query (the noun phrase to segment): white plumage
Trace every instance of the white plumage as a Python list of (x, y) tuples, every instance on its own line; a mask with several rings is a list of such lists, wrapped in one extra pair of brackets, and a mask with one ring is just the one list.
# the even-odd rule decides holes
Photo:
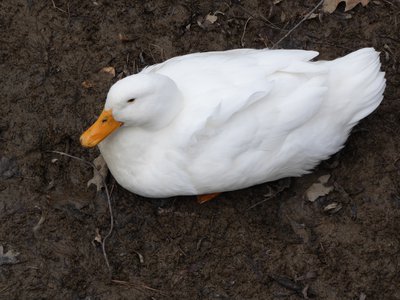
[[(319, 163), (342, 148), (353, 126), (377, 108), (382, 99), (385, 86), (384, 72), (380, 72), (379, 55), (373, 48), (365, 48), (333, 61), (309, 61), (319, 54), (314, 51), (292, 50), (265, 50), (242, 49), (219, 52), (196, 53), (173, 58), (163, 63), (148, 67), (138, 74), (124, 78), (112, 86), (107, 97), (105, 109), (112, 110), (114, 119), (125, 124), (99, 143), (99, 148), (115, 179), (128, 190), (147, 197), (166, 197), (178, 195), (198, 195), (239, 189), (289, 176), (299, 176), (308, 172)], [(137, 100), (128, 102), (132, 97)]]

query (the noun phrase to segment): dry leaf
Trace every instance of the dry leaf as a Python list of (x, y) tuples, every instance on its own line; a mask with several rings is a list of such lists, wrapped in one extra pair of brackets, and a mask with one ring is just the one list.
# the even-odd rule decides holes
[(324, 196), (330, 193), (335, 188), (332, 186), (325, 186), (328, 181), (330, 177), (330, 175), (324, 175), (319, 178), (317, 182), (313, 184), (307, 189), (306, 194), (308, 200), (312, 202), (313, 202), (319, 198), (319, 197)]
[(83, 88), (88, 89), (95, 87), (94, 86), (94, 84), (88, 80), (84, 80), (86, 81), (83, 81), (81, 85), (82, 85)]
[(0, 266), (6, 264), (14, 264), (18, 263), (18, 261), (17, 256), (20, 254), (17, 252), (15, 252), (11, 250), (9, 250), (5, 253), (4, 254), (4, 249), (2, 245), (0, 245)]
[(369, 3), (369, 0), (325, 0), (323, 4), (323, 11), (329, 13), (333, 13), (336, 9), (340, 2), (344, 1), (346, 3), (345, 10), (346, 11), (348, 11), (354, 8), (357, 4), (361, 3), (364, 7), (365, 6)]
[(108, 168), (106, 163), (102, 155), (100, 155), (96, 158), (95, 158), (93, 162), (95, 166), (98, 171), (94, 171), (93, 178), (88, 181), (87, 184), (88, 188), (93, 183), (96, 187), (97, 191), (100, 191), (104, 186), (103, 182), (106, 177), (108, 173)]
[(111, 66), (107, 66), (109, 67), (105, 67), (100, 70), (101, 74), (102, 73), (110, 74), (113, 77), (115, 77), (116, 73), (115, 68)]
[(209, 14), (207, 14), (206, 18), (205, 16), (205, 21), (207, 21), (212, 24), (216, 22), (218, 18), (217, 16)]

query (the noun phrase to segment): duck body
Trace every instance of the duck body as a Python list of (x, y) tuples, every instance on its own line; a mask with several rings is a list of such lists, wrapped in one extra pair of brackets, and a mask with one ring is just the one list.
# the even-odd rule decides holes
[[(385, 86), (384, 73), (380, 71), (379, 55), (373, 48), (365, 48), (333, 61), (310, 61), (319, 54), (313, 51), (293, 50), (266, 50), (242, 49), (218, 52), (197, 53), (173, 58), (163, 63), (148, 67), (138, 74), (130, 76), (118, 82), (110, 89), (105, 108), (113, 111), (114, 118), (123, 125), (99, 143), (99, 148), (113, 176), (127, 190), (146, 197), (163, 197), (206, 194), (235, 190), (285, 177), (300, 176), (309, 172), (321, 161), (328, 158), (342, 148), (352, 129), (360, 120), (375, 110), (380, 103)], [(137, 100), (137, 111), (143, 109), (143, 116), (148, 113), (144, 105), (146, 92), (160, 97), (151, 109), (154, 113), (149, 122), (141, 120), (141, 116), (130, 122), (128, 110), (119, 99), (133, 95)], [(138, 89), (137, 85), (147, 86), (152, 92), (138, 90), (131, 93), (130, 89)]]

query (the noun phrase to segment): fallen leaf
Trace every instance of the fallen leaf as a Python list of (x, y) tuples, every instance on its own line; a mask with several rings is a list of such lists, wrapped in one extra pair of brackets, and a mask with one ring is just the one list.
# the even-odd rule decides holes
[(207, 21), (212, 24), (216, 22), (218, 18), (217, 16), (211, 14), (207, 14), (206, 18), (205, 16), (205, 21)]
[(95, 166), (98, 171), (94, 170), (93, 174), (93, 178), (88, 181), (87, 184), (88, 188), (93, 183), (96, 187), (97, 191), (100, 191), (104, 186), (103, 182), (106, 177), (108, 173), (108, 168), (106, 163), (102, 155), (100, 155), (96, 158), (95, 158), (93, 162)]
[(104, 73), (109, 74), (113, 77), (115, 77), (116, 73), (115, 68), (111, 66), (107, 66), (109, 67), (105, 67), (100, 70), (100, 73)]
[(364, 7), (365, 6), (369, 3), (369, 0), (325, 0), (323, 4), (323, 11), (329, 13), (333, 13), (336, 9), (340, 2), (344, 1), (346, 3), (345, 10), (346, 11), (348, 11), (354, 8), (357, 4), (361, 3)]
[(81, 84), (83, 88), (88, 89), (93, 88), (94, 86), (94, 84), (88, 80), (86, 80), (81, 83)]
[(6, 264), (14, 264), (18, 263), (18, 261), (17, 256), (20, 254), (17, 252), (12, 251), (14, 250), (9, 250), (5, 253), (4, 254), (4, 249), (2, 245), (0, 245), (0, 266)]
[(325, 175), (320, 177), (319, 176), (318, 182), (317, 182), (313, 184), (307, 189), (306, 194), (308, 200), (312, 202), (316, 201), (318, 198), (326, 195), (330, 193), (335, 188), (332, 186), (326, 186), (327, 182), (329, 181), (330, 175)]

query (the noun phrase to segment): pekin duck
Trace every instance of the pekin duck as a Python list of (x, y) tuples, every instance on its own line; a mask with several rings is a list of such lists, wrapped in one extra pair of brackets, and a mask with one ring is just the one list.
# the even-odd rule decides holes
[(120, 185), (132, 192), (147, 197), (167, 197), (181, 195), (203, 195), (198, 199), (205, 202), (221, 192), (240, 189), (281, 178), (309, 173), (317, 164), (342, 148), (352, 128), (362, 119), (374, 111), (382, 101), (385, 84), (384, 73), (380, 71), (379, 54), (372, 48), (364, 48), (332, 61), (312, 61), (319, 53), (314, 51), (294, 50), (243, 49), (190, 54), (173, 58), (161, 63), (147, 67), (137, 74), (129, 76), (115, 83), (109, 90), (103, 111), (96, 122), (80, 137), (81, 144), (86, 147), (98, 146), (112, 174)]

